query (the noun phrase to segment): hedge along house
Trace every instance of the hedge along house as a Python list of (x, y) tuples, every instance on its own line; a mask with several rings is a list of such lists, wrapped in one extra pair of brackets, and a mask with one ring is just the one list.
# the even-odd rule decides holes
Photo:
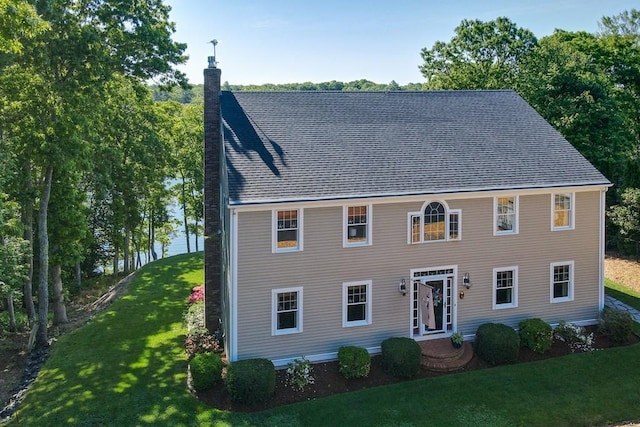
[(334, 359), (340, 346), (357, 345), (377, 353), (383, 339), (394, 336), (411, 337), (418, 341), (445, 337), (457, 330), (471, 339), (480, 323), (499, 322), (515, 327), (524, 318), (539, 317), (552, 324), (562, 321), (595, 324), (604, 305), (603, 262), (605, 193), (610, 183), (514, 91), (350, 92), (220, 92), (220, 71), (213, 63), (205, 72), (205, 159), (206, 249), (205, 285), (208, 328), (215, 330), (220, 325), (229, 359), (269, 358), (279, 367), (302, 355), (313, 361)]

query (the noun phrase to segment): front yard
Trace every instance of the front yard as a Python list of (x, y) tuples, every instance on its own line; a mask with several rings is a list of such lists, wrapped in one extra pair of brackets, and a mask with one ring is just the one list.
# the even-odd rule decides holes
[(640, 359), (640, 344), (526, 363), (404, 382), (352, 392), (281, 407), (258, 413), (235, 413), (204, 406), (188, 392), (186, 385), (186, 356), (183, 349), (184, 329), (182, 316), (191, 288), (202, 282), (202, 254), (176, 256), (155, 262), (142, 268), (130, 284), (126, 294), (86, 325), (60, 338), (54, 347), (50, 357), (10, 425), (199, 425), (203, 426), (260, 425), (427, 425), (465, 426), (488, 425), (503, 426), (532, 425), (549, 426), (602, 425), (640, 419), (640, 371), (636, 362)]

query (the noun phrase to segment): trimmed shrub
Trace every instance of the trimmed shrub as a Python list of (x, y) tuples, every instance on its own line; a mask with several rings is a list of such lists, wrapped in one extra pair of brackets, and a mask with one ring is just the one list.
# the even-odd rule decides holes
[(627, 342), (631, 339), (631, 335), (633, 331), (633, 319), (629, 312), (622, 310), (605, 307), (602, 312), (599, 328), (601, 333), (608, 336), (613, 342), (623, 343)]
[(194, 356), (190, 363), (190, 369), (193, 386), (197, 391), (200, 391), (208, 389), (212, 387), (221, 380), (221, 374), (224, 365), (219, 354), (215, 353), (201, 353)]
[(253, 404), (268, 401), (273, 395), (275, 388), (276, 377), (275, 368), (272, 362), (267, 359), (247, 359), (230, 363), (227, 368), (227, 373), (225, 379), (225, 383), (231, 398), (234, 402), (246, 404)]
[(346, 379), (357, 378), (363, 378), (368, 376), (370, 370), (371, 360), (370, 354), (368, 352), (365, 348), (354, 346), (343, 346), (338, 350), (339, 371)]
[(533, 351), (541, 354), (546, 352), (551, 348), (553, 341), (553, 331), (552, 327), (541, 319), (537, 318), (521, 320), (518, 325), (519, 327), (519, 334), (521, 345), (527, 347)]
[(517, 361), (519, 353), (520, 341), (519, 337), (515, 330), (507, 325), (494, 323), (487, 323), (482, 325), (477, 329), (476, 336), (476, 350), (479, 357), (494, 365), (510, 363)]
[(422, 353), (419, 344), (413, 339), (405, 337), (395, 337), (384, 340), (381, 345), (382, 355), (382, 364), (384, 369), (387, 373), (396, 377), (410, 377), (415, 375), (419, 372)]

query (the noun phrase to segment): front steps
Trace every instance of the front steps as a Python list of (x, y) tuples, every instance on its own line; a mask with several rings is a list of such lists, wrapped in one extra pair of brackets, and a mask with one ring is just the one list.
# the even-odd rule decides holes
[(448, 372), (460, 370), (466, 366), (473, 358), (473, 345), (469, 342), (464, 342), (462, 346), (458, 349), (454, 348), (449, 338), (424, 341), (419, 342), (422, 352), (422, 364), (426, 369), (438, 372)]

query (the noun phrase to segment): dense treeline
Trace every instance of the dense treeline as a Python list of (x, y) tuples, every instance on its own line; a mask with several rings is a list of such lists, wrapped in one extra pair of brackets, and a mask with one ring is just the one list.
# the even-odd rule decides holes
[(0, 0), (0, 173), (0, 307), (9, 311), (9, 329), (16, 329), (15, 309), (26, 312), (37, 345), (47, 345), (48, 325), (67, 322), (65, 299), (72, 287), (82, 286), (82, 279), (110, 265), (114, 273), (137, 267), (143, 258), (156, 259), (158, 243), (162, 251), (177, 226), (170, 219), (167, 208), (174, 195), (180, 200), (188, 232), (200, 232), (202, 213), (202, 164), (198, 161), (202, 148), (202, 106), (172, 102), (154, 102), (146, 83), (151, 79), (165, 86), (187, 86), (186, 77), (174, 67), (184, 62), (186, 45), (172, 41), (174, 26), (168, 19), (169, 9), (161, 0), (136, 1), (78, 0)]
[[(0, 215), (0, 307), (9, 313), (10, 327), (15, 329), (15, 312), (25, 312), (41, 346), (47, 343), (47, 325), (66, 322), (65, 296), (99, 267), (116, 273), (137, 268), (142, 262), (158, 258), (179, 226), (187, 236), (202, 233), (203, 150), (202, 85), (190, 87), (175, 66), (184, 62), (185, 45), (171, 40), (174, 29), (162, 0), (137, 1), (81, 0), (0, 0)], [(373, 91), (514, 88), (616, 185), (608, 194), (610, 245), (629, 250), (637, 249), (640, 231), (640, 12), (634, 10), (602, 19), (599, 34), (559, 31), (540, 39), (504, 17), (493, 21), (463, 20), (452, 39), (422, 50), (424, 82), (401, 86), (394, 82), (379, 84), (369, 81), (248, 85), (232, 85), (226, 82), (222, 89), (240, 91), (305, 90)], [(185, 221), (176, 225), (167, 207), (176, 199)]]

